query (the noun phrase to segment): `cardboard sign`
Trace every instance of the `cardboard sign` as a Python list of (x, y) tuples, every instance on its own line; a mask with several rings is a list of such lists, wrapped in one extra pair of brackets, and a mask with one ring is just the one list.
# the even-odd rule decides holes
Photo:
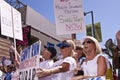
[(39, 41), (26, 48), (21, 52), (21, 61), (19, 69), (21, 70), (19, 72), (20, 80), (38, 80), (38, 77), (34, 74), (36, 74), (35, 69), (39, 67), (39, 59), (41, 47), (41, 41)]
[(1, 24), (1, 34), (9, 37), (15, 38), (21, 40), (23, 40), (22, 33), (22, 28), (21, 17), (21, 13), (14, 8), (5, 1), (4, 0), (0, 0), (0, 14), (1, 18), (0, 16), (1, 20), (0, 18), (1, 22), (0, 20)]
[(82, 3), (82, 0), (54, 0), (54, 9), (55, 13), (56, 27), (56, 33), (59, 35), (67, 34), (78, 33), (82, 32), (86, 30), (84, 23), (84, 15)]
[(100, 77), (90, 78), (84, 80), (105, 80), (107, 79), (103, 76), (98, 76)]

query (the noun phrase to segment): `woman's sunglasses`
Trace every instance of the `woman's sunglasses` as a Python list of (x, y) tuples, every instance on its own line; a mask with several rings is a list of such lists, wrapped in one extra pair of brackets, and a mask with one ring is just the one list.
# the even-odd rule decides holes
[(88, 40), (90, 41), (85, 41), (84, 40), (83, 45), (86, 43), (91, 44), (89, 43), (93, 43), (95, 42)]

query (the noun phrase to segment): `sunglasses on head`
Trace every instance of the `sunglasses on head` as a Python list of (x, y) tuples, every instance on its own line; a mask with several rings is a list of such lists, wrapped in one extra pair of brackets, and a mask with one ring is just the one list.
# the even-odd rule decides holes
[(90, 40), (88, 41), (84, 41), (83, 44), (84, 46), (85, 43), (89, 44), (94, 42)]

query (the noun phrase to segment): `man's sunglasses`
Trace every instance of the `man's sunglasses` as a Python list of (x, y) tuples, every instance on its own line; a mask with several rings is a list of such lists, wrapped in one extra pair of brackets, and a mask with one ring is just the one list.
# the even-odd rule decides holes
[(65, 48), (69, 46), (61, 46), (60, 49), (64, 49)]
[(84, 40), (83, 45), (86, 43), (91, 44), (89, 43), (93, 43), (95, 42), (88, 40), (90, 41), (85, 41)]

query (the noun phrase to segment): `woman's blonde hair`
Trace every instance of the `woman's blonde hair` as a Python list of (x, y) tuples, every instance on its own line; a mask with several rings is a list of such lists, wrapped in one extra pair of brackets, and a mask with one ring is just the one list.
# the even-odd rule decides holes
[(73, 40), (66, 40), (67, 43), (71, 45), (72, 51), (71, 55), (73, 56), (75, 53), (76, 46)]
[(73, 40), (66, 40), (67, 43), (71, 45), (72, 49), (75, 50), (76, 48), (76, 46)]
[(83, 43), (85, 39), (89, 39), (92, 40), (95, 45), (95, 50), (97, 54), (98, 52), (98, 54), (102, 52), (100, 51), (102, 51), (99, 43), (98, 40), (93, 37), (89, 36), (86, 36), (83, 41)]

